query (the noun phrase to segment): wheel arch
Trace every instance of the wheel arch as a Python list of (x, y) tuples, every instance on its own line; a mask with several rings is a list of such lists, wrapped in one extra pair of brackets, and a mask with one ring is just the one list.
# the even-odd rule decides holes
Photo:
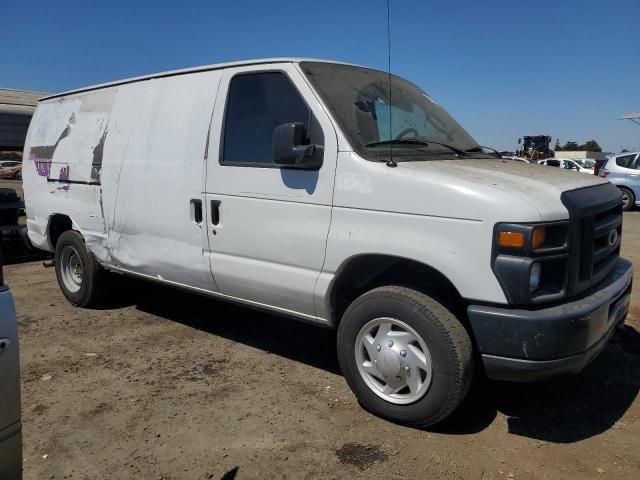
[(627, 184), (618, 184), (615, 185), (622, 194), (624, 199), (624, 194), (631, 195), (631, 203), (628, 207), (624, 207), (624, 201), (623, 204), (624, 210), (634, 210), (639, 199), (637, 190), (634, 186)]
[(449, 309), (462, 321), (466, 323), (466, 303), (453, 283), (448, 277), (434, 267), (412, 259), (394, 255), (369, 253), (358, 255), (345, 260), (338, 270), (330, 286), (327, 303), (330, 314), (330, 323), (336, 327), (339, 323), (341, 318), (348, 305), (359, 296), (368, 291), (377, 287), (387, 285), (398, 285), (412, 288), (433, 297)]
[(53, 250), (55, 249), (57, 242), (61, 234), (68, 230), (75, 230), (82, 233), (74, 220), (69, 215), (61, 213), (52, 213), (49, 217), (46, 231), (48, 240)]

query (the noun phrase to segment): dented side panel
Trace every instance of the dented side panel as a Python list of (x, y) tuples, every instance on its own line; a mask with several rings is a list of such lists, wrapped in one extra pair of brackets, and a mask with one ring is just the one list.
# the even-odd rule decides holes
[(30, 240), (39, 248), (52, 251), (53, 246), (47, 237), (47, 230), (51, 214), (65, 214), (71, 218), (75, 227), (83, 233), (88, 244), (95, 252), (100, 261), (108, 263), (109, 259), (106, 247), (106, 227), (101, 204), (100, 166), (101, 160), (95, 156), (107, 138), (109, 118), (117, 91), (116, 87), (41, 103), (34, 114), (26, 140), (23, 164), (23, 180), (27, 212), (27, 223)]
[(206, 227), (194, 222), (189, 207), (192, 199), (201, 200), (204, 189), (206, 142), (221, 72), (211, 71), (132, 83), (45, 101), (36, 109), (27, 138), (23, 171), (29, 237), (36, 247), (53, 252), (53, 246), (48, 238), (49, 219), (55, 214), (66, 214), (85, 238), (87, 245), (101, 263), (108, 268), (143, 274), (209, 291), (216, 290), (208, 259), (203, 255), (203, 245), (207, 242)]
[(203, 255), (203, 244), (206, 240), (206, 228), (192, 219), (190, 208), (191, 200), (201, 200), (204, 182), (204, 158), (207, 136), (220, 76), (220, 72), (205, 72), (196, 74), (157, 79), (121, 86), (116, 97), (103, 150), (101, 179), (103, 194), (104, 214), (108, 221), (108, 247), (113, 267), (209, 291), (216, 289), (208, 262)]

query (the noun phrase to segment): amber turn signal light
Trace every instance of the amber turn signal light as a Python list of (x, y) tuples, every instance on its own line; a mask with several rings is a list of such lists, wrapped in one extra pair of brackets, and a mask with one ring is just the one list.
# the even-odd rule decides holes
[(531, 240), (531, 244), (533, 251), (539, 248), (545, 243), (546, 239), (546, 227), (542, 226), (543, 227), (534, 227), (532, 235)]
[(499, 246), (504, 247), (519, 248), (523, 248), (525, 239), (525, 235), (521, 232), (501, 231), (498, 234), (498, 242)]

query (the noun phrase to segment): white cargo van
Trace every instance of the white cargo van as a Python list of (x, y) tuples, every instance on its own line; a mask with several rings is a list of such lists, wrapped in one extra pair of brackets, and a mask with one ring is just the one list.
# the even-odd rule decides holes
[(395, 421), (426, 427), (450, 415), (466, 394), (476, 367), (492, 378), (522, 381), (581, 371), (599, 352), (628, 312), (633, 266), (619, 257), (622, 216), (620, 192), (603, 179), (493, 158), (430, 96), (405, 79), (353, 65), (308, 59), (285, 58), (222, 64), (157, 74), (90, 87), (45, 98), (39, 104), (27, 135), (23, 173), (29, 236), (35, 247), (55, 253), (56, 274), (63, 294), (75, 305), (90, 306), (109, 293), (104, 282), (115, 273), (130, 275), (269, 310), (337, 329), (339, 362), (353, 392), (368, 410)]

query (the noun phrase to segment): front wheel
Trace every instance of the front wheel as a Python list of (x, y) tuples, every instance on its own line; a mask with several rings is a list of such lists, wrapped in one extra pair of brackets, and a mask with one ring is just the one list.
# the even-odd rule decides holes
[(620, 192), (621, 191), (623, 199), (623, 211), (628, 211), (632, 210), (635, 205), (635, 196), (633, 192), (629, 189), (624, 187), (619, 187)]
[(107, 272), (100, 266), (91, 252), (87, 249), (82, 235), (78, 231), (68, 230), (61, 234), (56, 244), (55, 253), (55, 270), (60, 289), (69, 302), (75, 305), (83, 307), (95, 306), (101, 303), (106, 297), (108, 286)]
[(473, 377), (472, 343), (466, 330), (455, 316), (437, 301), (417, 291), (405, 287), (388, 286), (375, 289), (362, 295), (351, 304), (343, 316), (338, 331), (338, 357), (344, 375), (349, 385), (364, 408), (384, 418), (417, 427), (426, 427), (436, 424), (451, 414), (466, 396)]

